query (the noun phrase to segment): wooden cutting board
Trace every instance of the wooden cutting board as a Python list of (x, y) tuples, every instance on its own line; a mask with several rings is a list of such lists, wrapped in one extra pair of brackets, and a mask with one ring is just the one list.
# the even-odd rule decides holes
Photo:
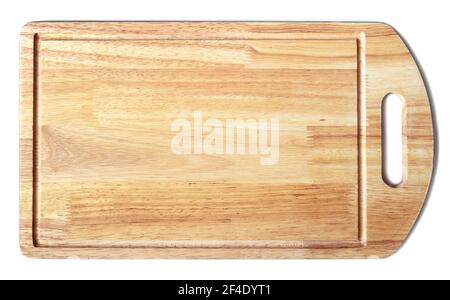
[[(24, 255), (42, 258), (76, 257), (93, 258), (360, 258), (389, 256), (401, 246), (415, 222), (426, 198), (433, 166), (433, 132), (429, 101), (420, 72), (411, 54), (397, 33), (386, 24), (358, 23), (109, 22), (40, 22), (26, 25), (21, 35), (21, 130), (20, 135), (21, 247)], [(403, 141), (403, 182), (396, 186), (385, 184), (382, 174), (382, 101), (388, 93), (398, 93), (404, 100)]]

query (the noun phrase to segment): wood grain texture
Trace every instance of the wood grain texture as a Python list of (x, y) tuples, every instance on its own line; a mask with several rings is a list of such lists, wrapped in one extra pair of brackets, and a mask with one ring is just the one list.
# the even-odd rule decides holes
[[(426, 196), (433, 167), (433, 130), (429, 103), (422, 77), (410, 52), (395, 31), (386, 24), (349, 23), (116, 22), (38, 22), (25, 25), (21, 37), (20, 223), (22, 252), (27, 256), (43, 258), (75, 257), (90, 258), (358, 258), (390, 256), (403, 243), (415, 222)], [(279, 163), (262, 167), (258, 155), (231, 155), (221, 154), (175, 155), (170, 148), (172, 122), (180, 118), (192, 120), (194, 111), (201, 111), (204, 119), (278, 119), (280, 124), (279, 141)], [(400, 187), (392, 188), (384, 183), (381, 173), (381, 102), (387, 93), (396, 93), (405, 97), (404, 154), (405, 178)]]

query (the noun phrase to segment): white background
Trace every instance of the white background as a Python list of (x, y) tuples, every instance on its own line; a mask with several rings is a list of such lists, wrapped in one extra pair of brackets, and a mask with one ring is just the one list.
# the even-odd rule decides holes
[[(1, 196), (0, 201), (0, 279), (7, 279), (122, 279), (347, 279), (367, 279), (450, 278), (450, 199), (448, 191), (450, 184), (450, 148), (447, 130), (450, 130), (449, 26), (447, 1), (345, 1), (322, 1), (318, 0), (300, 1), (233, 1), (137, 1), (131, 0), (111, 1), (46, 1), (2, 1), (0, 12), (0, 98), (1, 102), (0, 113), (1, 130), (0, 151)], [(26, 22), (38, 20), (223, 20), (290, 21), (382, 21), (391, 24), (405, 37), (419, 59), (429, 81), (438, 121), (440, 154), (435, 182), (425, 211), (414, 233), (399, 253), (386, 260), (322, 260), (318, 261), (284, 260), (134, 260), (111, 261), (47, 260), (34, 260), (23, 257), (19, 252), (18, 229), (18, 181), (18, 110), (18, 62), (20, 29)]]

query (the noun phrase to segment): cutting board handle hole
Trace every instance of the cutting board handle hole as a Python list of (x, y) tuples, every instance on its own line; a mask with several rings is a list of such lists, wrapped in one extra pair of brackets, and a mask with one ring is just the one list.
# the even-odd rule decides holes
[(382, 176), (385, 183), (392, 187), (398, 187), (404, 182), (404, 148), (406, 143), (403, 132), (405, 117), (405, 102), (403, 97), (397, 94), (389, 93), (384, 98), (382, 104)]

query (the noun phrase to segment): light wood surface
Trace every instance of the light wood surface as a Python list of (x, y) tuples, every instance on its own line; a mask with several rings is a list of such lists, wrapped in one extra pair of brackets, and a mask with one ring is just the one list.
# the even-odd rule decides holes
[[(420, 72), (410, 52), (396, 32), (389, 25), (365, 23), (109, 22), (37, 22), (25, 25), (21, 37), (20, 221), (22, 251), (27, 256), (39, 258), (354, 258), (387, 257), (396, 251), (406, 239), (420, 212), (426, 197), (433, 168), (433, 128), (428, 97)], [(229, 136), (224, 136), (221, 153), (175, 153), (171, 147), (175, 134), (173, 123), (181, 119), (193, 123), (199, 111), (204, 122), (213, 119), (225, 124), (227, 120), (264, 120), (279, 123), (277, 160), (267, 166), (262, 163), (261, 139), (254, 143), (247, 139), (240, 146), (237, 137), (229, 143), (236, 149), (244, 147), (244, 153), (226, 152)], [(397, 93), (405, 99), (404, 142), (404, 181), (398, 188), (387, 185), (382, 178), (381, 102), (388, 93)], [(257, 127), (257, 132), (273, 139), (274, 133)]]

